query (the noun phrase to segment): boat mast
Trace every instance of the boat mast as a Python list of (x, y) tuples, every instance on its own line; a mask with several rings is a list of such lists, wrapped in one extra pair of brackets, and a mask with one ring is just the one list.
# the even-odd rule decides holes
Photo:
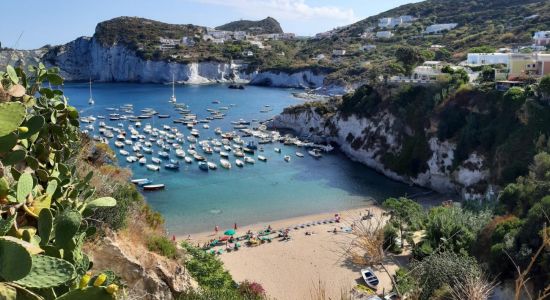
[(173, 93), (172, 94), (172, 99), (176, 98), (175, 97), (175, 78), (173, 73), (172, 75), (173, 79), (172, 84), (172, 89)]
[(89, 88), (90, 100), (93, 99), (92, 94), (92, 81), (90, 76), (89, 84)]

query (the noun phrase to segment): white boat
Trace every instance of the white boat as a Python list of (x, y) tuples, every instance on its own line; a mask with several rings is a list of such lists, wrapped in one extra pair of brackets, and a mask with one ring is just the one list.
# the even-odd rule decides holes
[(90, 97), (88, 101), (89, 106), (90, 105), (94, 105), (95, 103), (95, 102), (92, 96), (92, 81), (90, 77), (89, 86), (89, 91)]
[(235, 162), (236, 166), (238, 167), (242, 167), (244, 166), (244, 162), (241, 160), (240, 159), (236, 159)]
[(186, 156), (185, 151), (181, 149), (177, 149), (175, 152), (176, 156), (182, 158), (184, 158)]
[(217, 169), (217, 165), (215, 163), (211, 162), (207, 162), (207, 164), (208, 168), (212, 170), (216, 170)]
[(266, 162), (267, 160), (268, 159), (264, 156), (260, 155), (258, 155), (258, 159), (261, 161), (262, 161)]
[(129, 154), (129, 152), (123, 149), (122, 148), (119, 152), (120, 154), (124, 156), (128, 156)]
[(256, 161), (252, 158), (247, 156), (243, 158), (245, 159), (243, 160), (247, 163), (252, 164), (256, 163), (254, 162)]
[(156, 164), (160, 164), (161, 162), (161, 160), (160, 159), (156, 157), (152, 157), (151, 160), (152, 162)]
[(173, 73), (172, 76), (172, 96), (170, 98), (169, 102), (172, 103), (176, 103), (175, 88), (175, 78)]
[(143, 165), (144, 164), (146, 164), (147, 160), (145, 157), (143, 157), (139, 159), (139, 163)]
[(303, 155), (301, 152), (297, 152), (295, 153), (297, 157), (302, 157), (300, 158), (304, 157), (304, 153)]
[(124, 143), (120, 141), (116, 141), (115, 140), (114, 145), (119, 148), (123, 148), (124, 147)]
[(228, 160), (224, 159), (220, 159), (220, 163), (222, 167), (227, 169), (231, 169), (231, 164)]
[(146, 168), (152, 171), (158, 171), (160, 170), (160, 166), (151, 164), (147, 164), (149, 165), (146, 165)]
[(281, 149), (279, 148), (274, 148), (274, 151), (277, 153), (281, 153)]
[(370, 268), (364, 268), (366, 269), (361, 269), (361, 274), (363, 279), (368, 287), (376, 291), (379, 283), (379, 280), (372, 269)]
[(229, 155), (227, 152), (221, 151), (220, 152), (220, 156), (223, 157), (227, 158)]
[(308, 150), (309, 155), (313, 156), (314, 158), (318, 158), (317, 159), (322, 157), (321, 153), (319, 152), (322, 152), (318, 149), (313, 149), (309, 151)]
[(209, 129), (211, 127), (207, 124), (203, 124), (203, 128), (205, 129)]
[(191, 160), (193, 159), (187, 156), (185, 157), (184, 158), (185, 162), (189, 164), (191, 164), (193, 160)]
[(290, 162), (291, 157), (289, 155), (285, 155), (284, 158), (284, 159), (286, 162)]

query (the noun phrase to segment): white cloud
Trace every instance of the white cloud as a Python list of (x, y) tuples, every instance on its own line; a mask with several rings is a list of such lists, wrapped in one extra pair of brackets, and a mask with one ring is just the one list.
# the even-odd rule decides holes
[(321, 19), (340, 22), (338, 23), (350, 23), (356, 21), (357, 17), (352, 9), (345, 9), (334, 6), (313, 6), (309, 5), (303, 0), (194, 0), (197, 2), (231, 7), (239, 10), (239, 12), (250, 17), (262, 18), (268, 15), (279, 19), (288, 20)]

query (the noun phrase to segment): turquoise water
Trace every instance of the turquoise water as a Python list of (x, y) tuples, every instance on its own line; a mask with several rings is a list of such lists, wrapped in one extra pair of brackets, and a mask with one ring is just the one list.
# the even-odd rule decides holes
[[(422, 190), (390, 180), (362, 165), (351, 161), (338, 151), (334, 151), (317, 160), (308, 155), (305, 149), (299, 149), (307, 155), (301, 159), (293, 155), (298, 149), (280, 144), (267, 144), (262, 154), (269, 159), (266, 163), (256, 160), (256, 164), (238, 168), (234, 164), (231, 170), (219, 169), (215, 171), (205, 172), (199, 170), (197, 164), (182, 164), (178, 173), (163, 169), (159, 172), (152, 172), (136, 163), (128, 164), (124, 157), (119, 157), (120, 165), (131, 168), (135, 178), (149, 177), (156, 183), (166, 183), (166, 190), (143, 193), (148, 203), (165, 217), (168, 231), (175, 234), (184, 234), (212, 230), (215, 225), (230, 227), (236, 222), (240, 225), (244, 225), (316, 213), (329, 212), (362, 206), (372, 198), (382, 200), (387, 197), (418, 193)], [(201, 133), (200, 140), (215, 136), (213, 129), (219, 127), (229, 131), (232, 127), (230, 122), (242, 118), (248, 120), (254, 119), (265, 120), (281, 112), (282, 108), (302, 102), (291, 95), (292, 90), (255, 87), (248, 87), (244, 90), (232, 90), (223, 85), (177, 86), (175, 92), (179, 103), (185, 103), (201, 119), (210, 115), (206, 108), (235, 105), (228, 111), (225, 119), (211, 121), (209, 130), (203, 129), (200, 123), (197, 127)], [(140, 109), (151, 107), (161, 113), (171, 114), (173, 118), (178, 116), (167, 101), (171, 94), (171, 87), (166, 85), (112, 83), (94, 85), (95, 106), (87, 106), (88, 94), (88, 84), (68, 84), (63, 88), (72, 105), (83, 111), (80, 115), (108, 115), (107, 107), (118, 107), (127, 103), (133, 103), (135, 116), (140, 114)], [(189, 131), (184, 125), (172, 123), (172, 119), (154, 119), (142, 120), (143, 125), (148, 123), (162, 130), (162, 124), (178, 127), (187, 137)], [(289, 164), (282, 159), (285, 153), (293, 156)], [(268, 113), (259, 113), (267, 105), (274, 109)], [(106, 119), (106, 124), (113, 126), (122, 121), (110, 121)], [(274, 146), (283, 149), (281, 154), (274, 152)], [(214, 153), (213, 161), (217, 163), (219, 159), (218, 154)], [(212, 100), (220, 100), (222, 104), (212, 104)], [(131, 122), (123, 121), (126, 129)], [(132, 152), (131, 146), (126, 146), (126, 150)], [(149, 164), (151, 155), (146, 155)]]

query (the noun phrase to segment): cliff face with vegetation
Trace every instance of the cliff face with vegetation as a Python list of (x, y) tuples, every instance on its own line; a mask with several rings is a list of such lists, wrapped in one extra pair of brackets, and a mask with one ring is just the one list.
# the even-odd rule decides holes
[(268, 18), (259, 21), (241, 20), (231, 22), (217, 27), (215, 28), (219, 30), (232, 31), (244, 31), (248, 33), (255, 34), (265, 34), (284, 33), (278, 21), (271, 17), (266, 17)]
[(340, 100), (327, 103), (310, 103), (287, 109), (273, 120), (272, 126), (278, 128), (290, 128), (315, 140), (325, 140), (336, 143), (351, 158), (365, 164), (394, 179), (427, 187), (442, 192), (458, 192), (465, 199), (481, 199), (505, 184), (526, 173), (531, 157), (535, 154), (537, 141), (541, 136), (550, 135), (550, 125), (542, 120), (550, 118), (550, 109), (529, 97), (522, 91), (517, 94), (513, 91), (504, 94), (495, 91), (474, 89), (465, 86), (455, 89), (438, 86), (393, 86), (379, 85), (375, 87), (366, 86)]

